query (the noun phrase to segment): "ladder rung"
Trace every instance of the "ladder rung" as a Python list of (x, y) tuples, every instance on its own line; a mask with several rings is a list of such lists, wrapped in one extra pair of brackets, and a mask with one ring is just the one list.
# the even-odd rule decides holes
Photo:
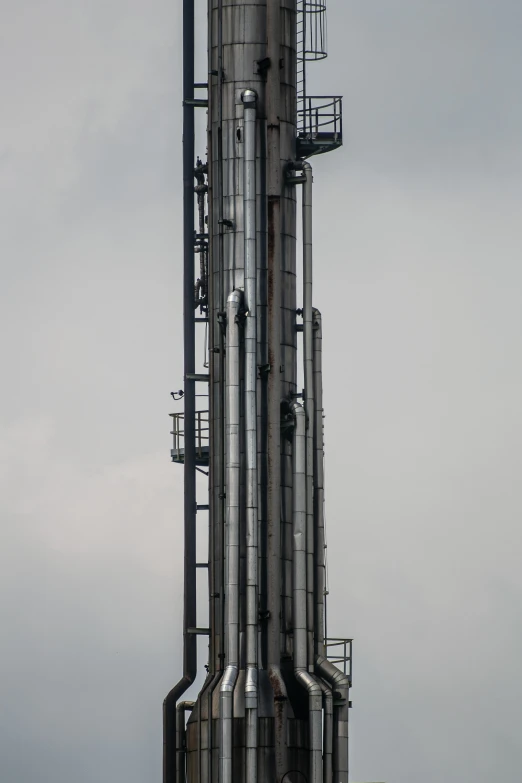
[(210, 629), (208, 628), (189, 628), (191, 627), (187, 628), (187, 632), (188, 634), (197, 635), (209, 635), (210, 633)]
[(197, 511), (202, 510), (209, 510), (209, 504), (197, 504), (196, 509)]

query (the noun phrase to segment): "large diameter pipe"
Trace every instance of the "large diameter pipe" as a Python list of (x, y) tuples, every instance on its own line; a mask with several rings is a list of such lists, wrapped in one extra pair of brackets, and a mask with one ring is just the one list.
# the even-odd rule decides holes
[(323, 677), (331, 687), (335, 697), (334, 712), (333, 768), (334, 783), (348, 783), (348, 731), (349, 693), (350, 681), (348, 677), (323, 656), (316, 656), (316, 669), (319, 675)]
[(294, 666), (295, 676), (300, 685), (306, 689), (309, 701), (310, 751), (310, 783), (323, 783), (322, 759), (322, 689), (312, 674), (308, 671), (307, 630), (307, 598), (306, 565), (307, 554), (306, 535), (307, 516), (306, 507), (306, 418), (304, 408), (298, 403), (294, 403), (293, 407), (295, 419), (293, 442), (293, 608), (294, 640)]
[(281, 254), (281, 202), (282, 186), (281, 143), (281, 76), (283, 72), (280, 68), (282, 16), (281, 0), (266, 0), (267, 40), (266, 54), (268, 63), (265, 97), (267, 129), (266, 141), (267, 167), (266, 172), (267, 206), (267, 358), (269, 369), (267, 380), (267, 491), (266, 575), (268, 620), (267, 625), (267, 656), (268, 672), (273, 691), (275, 720), (275, 769), (276, 783), (281, 783), (288, 770), (286, 727), (287, 695), (281, 672), (281, 519), (281, 418), (280, 414), (281, 394)]
[(245, 696), (246, 722), (246, 780), (250, 783), (257, 783), (258, 709), (258, 666), (257, 651), (258, 611), (258, 504), (257, 435), (257, 355), (256, 222), (256, 93), (248, 88), (242, 95), (244, 114), (244, 186), (243, 190), (244, 216), (244, 254), (245, 258), (244, 275), (244, 307), (246, 314), (244, 333), (245, 367), (246, 492), (246, 671)]
[(312, 245), (312, 169), (309, 163), (305, 162), (302, 167), (303, 177), (302, 207), (303, 255), (303, 336), (305, 399), (305, 408), (307, 424), (306, 435), (306, 500), (307, 536), (306, 546), (307, 556), (306, 570), (307, 578), (307, 661), (309, 670), (313, 671), (314, 655), (314, 587), (315, 580), (314, 567), (314, 445), (314, 419), (315, 415), (314, 396), (313, 352), (312, 274), (313, 270)]
[(195, 371), (194, 275), (194, 105), (194, 0), (183, 0), (183, 228), (184, 257), (183, 264), (183, 295), (184, 369), (184, 425), (185, 429), (184, 484), (184, 560), (183, 675), (164, 700), (163, 707), (163, 783), (176, 783), (176, 702), (194, 681), (197, 673), (197, 637), (188, 633), (188, 628), (196, 626), (196, 547), (195, 528), (196, 524), (195, 443), (195, 382), (189, 378)]
[(239, 669), (239, 543), (240, 463), (240, 362), (238, 313), (242, 303), (242, 295), (240, 291), (234, 290), (229, 296), (227, 302), (226, 365), (226, 418), (227, 422), (226, 443), (226, 494), (225, 519), (226, 553), (225, 608), (226, 619), (225, 636), (225, 669), (220, 688), (220, 783), (232, 783), (233, 721), (233, 697)]
[(324, 449), (323, 426), (323, 397), (322, 374), (322, 319), (320, 311), (313, 308), (313, 364), (315, 409), (314, 422), (314, 486), (315, 572), (315, 637), (316, 653), (325, 657), (325, 615), (324, 608), (326, 584), (325, 573), (325, 533), (324, 510)]

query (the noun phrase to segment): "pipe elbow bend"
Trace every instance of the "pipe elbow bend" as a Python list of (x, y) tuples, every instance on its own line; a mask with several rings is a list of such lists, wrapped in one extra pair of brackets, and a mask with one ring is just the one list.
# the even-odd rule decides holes
[(296, 669), (295, 672), (296, 679), (305, 687), (308, 692), (310, 696), (315, 696), (320, 698), (322, 704), (322, 690), (320, 686), (314, 678), (309, 672), (304, 669)]
[(220, 692), (224, 697), (228, 697), (232, 695), (234, 690), (238, 674), (238, 666), (232, 665), (226, 668), (224, 673), (222, 682), (220, 688)]
[(293, 414), (297, 417), (301, 416), (304, 417), (305, 415), (305, 411), (303, 406), (298, 402), (293, 401), (291, 408), (292, 407)]
[(229, 295), (227, 299), (227, 306), (240, 307), (242, 300), (242, 292), (235, 288)]
[(244, 90), (241, 96), (242, 102), (245, 104), (254, 104), (257, 100), (257, 93), (253, 90), (249, 88)]
[(195, 702), (191, 701), (182, 701), (177, 704), (176, 709), (178, 713), (184, 712), (187, 711), (192, 711), (195, 705)]
[(257, 695), (258, 689), (258, 682), (257, 669), (253, 667), (248, 667), (246, 673), (245, 694), (253, 694)]
[(320, 673), (339, 688), (350, 688), (350, 678), (342, 672), (328, 660), (322, 656), (316, 656), (316, 665)]

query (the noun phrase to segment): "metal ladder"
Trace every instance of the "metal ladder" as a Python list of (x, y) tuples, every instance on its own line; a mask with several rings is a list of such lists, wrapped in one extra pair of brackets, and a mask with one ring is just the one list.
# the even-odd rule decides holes
[(303, 113), (299, 114), (299, 110), (304, 110), (304, 106), (306, 94), (306, 55), (305, 51), (306, 35), (306, 0), (297, 0), (297, 38), (296, 42), (297, 56), (297, 68), (296, 83), (297, 99), (298, 117), (302, 117)]

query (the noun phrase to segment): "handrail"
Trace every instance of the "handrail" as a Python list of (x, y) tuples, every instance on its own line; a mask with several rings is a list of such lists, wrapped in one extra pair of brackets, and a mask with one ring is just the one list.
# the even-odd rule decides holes
[[(348, 677), (351, 683), (352, 675), (352, 651), (353, 639), (336, 637), (329, 637), (325, 639), (326, 656), (329, 661), (334, 664), (343, 664), (343, 673)], [(342, 646), (343, 652), (331, 652), (332, 648), (337, 648)]]
[[(196, 459), (200, 459), (203, 457), (204, 449), (208, 450), (209, 438), (209, 410), (197, 410), (195, 413), (195, 447)], [(173, 437), (172, 455), (176, 462), (184, 462), (184, 443), (185, 429), (184, 425), (185, 417), (184, 411), (170, 414), (172, 418), (172, 429), (170, 433)]]

